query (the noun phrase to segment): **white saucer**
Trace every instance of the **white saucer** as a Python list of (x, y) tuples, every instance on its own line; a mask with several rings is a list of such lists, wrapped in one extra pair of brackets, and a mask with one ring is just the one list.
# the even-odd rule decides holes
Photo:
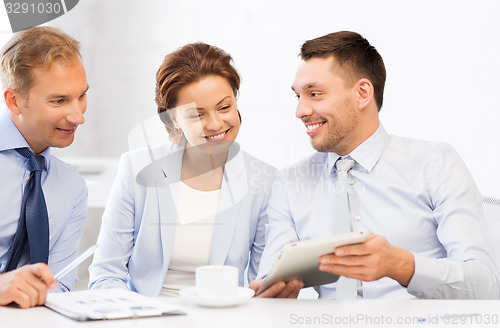
[(183, 298), (193, 302), (201, 306), (208, 307), (227, 307), (234, 306), (243, 302), (249, 299), (254, 295), (254, 291), (251, 289), (243, 287), (238, 287), (237, 292), (237, 296), (229, 298), (219, 298), (221, 299), (213, 298), (204, 298), (199, 296), (196, 290), (196, 287), (188, 287), (190, 288), (185, 288), (179, 291), (179, 295)]

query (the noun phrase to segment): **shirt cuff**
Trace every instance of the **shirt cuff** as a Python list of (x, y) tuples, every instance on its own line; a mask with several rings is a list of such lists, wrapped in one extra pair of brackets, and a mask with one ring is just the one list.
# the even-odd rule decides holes
[(415, 272), (407, 287), (407, 292), (412, 295), (418, 298), (435, 298), (435, 293), (438, 289), (439, 283), (444, 271), (444, 263), (435, 259), (422, 256), (417, 254), (413, 254), (415, 262)]
[(94, 289), (92, 290), (99, 289), (106, 289), (113, 288), (128, 289), (126, 282), (120, 279), (116, 278), (104, 278), (94, 282), (90, 282), (88, 290), (89, 289)]

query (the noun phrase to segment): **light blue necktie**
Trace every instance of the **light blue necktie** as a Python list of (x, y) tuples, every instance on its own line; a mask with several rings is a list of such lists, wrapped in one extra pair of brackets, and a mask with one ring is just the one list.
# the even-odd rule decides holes
[[(336, 191), (334, 201), (334, 211), (335, 233), (338, 234), (347, 233), (352, 231), (348, 201), (348, 194), (347, 190), (348, 186), (348, 171), (354, 166), (354, 160), (350, 159), (340, 159), (336, 161), (336, 166), (338, 174), (338, 179), (336, 187)], [(358, 285), (360, 282), (354, 279), (348, 278), (341, 276), (337, 282), (337, 299), (356, 299), (358, 294)]]
[(5, 272), (13, 270), (17, 268), (19, 261), (24, 251), (26, 243), (28, 242), (30, 255), (30, 263), (48, 263), (49, 243), (49, 225), (46, 205), (41, 184), (41, 178), (42, 172), (46, 169), (44, 156), (40, 155), (35, 155), (27, 148), (19, 148), (15, 150), (28, 160), (28, 164), (30, 172), (30, 176), (26, 184), (22, 201), (21, 211), (17, 229), (11, 249)]
[(336, 228), (335, 234), (347, 233), (352, 231), (350, 220), (348, 200), (348, 194), (347, 190), (348, 186), (347, 175), (348, 177), (348, 171), (352, 168), (354, 164), (354, 160), (350, 159), (338, 159), (335, 165), (337, 169), (338, 179), (335, 188), (336, 191), (334, 200), (335, 230)]

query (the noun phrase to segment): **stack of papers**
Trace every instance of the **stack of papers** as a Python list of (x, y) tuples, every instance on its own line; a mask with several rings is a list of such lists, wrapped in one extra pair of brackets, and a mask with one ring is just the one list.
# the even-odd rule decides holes
[(118, 319), (148, 317), (174, 315), (185, 314), (163, 300), (156, 298), (148, 297), (131, 291), (120, 289), (104, 289), (100, 290), (81, 291), (62, 293), (49, 293), (46, 301), (45, 306), (61, 314), (78, 321), (99, 320)]

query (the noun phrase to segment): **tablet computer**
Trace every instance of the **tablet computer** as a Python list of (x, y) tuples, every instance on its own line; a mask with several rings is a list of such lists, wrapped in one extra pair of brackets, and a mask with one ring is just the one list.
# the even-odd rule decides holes
[(301, 280), (305, 287), (316, 286), (338, 281), (339, 276), (335, 275), (319, 270), (319, 260), (320, 256), (334, 252), (337, 247), (364, 242), (369, 234), (366, 230), (361, 232), (352, 232), (341, 234), (319, 239), (314, 239), (299, 241), (288, 244), (283, 247), (280, 255), (274, 264), (257, 293), (261, 293), (273, 284), (279, 281), (283, 281), (287, 282), (295, 278)]

